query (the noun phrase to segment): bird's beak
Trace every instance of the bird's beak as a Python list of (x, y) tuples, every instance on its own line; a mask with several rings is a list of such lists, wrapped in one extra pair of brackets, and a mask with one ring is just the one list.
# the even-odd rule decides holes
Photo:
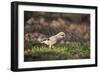
[(62, 38), (65, 39), (65, 36)]

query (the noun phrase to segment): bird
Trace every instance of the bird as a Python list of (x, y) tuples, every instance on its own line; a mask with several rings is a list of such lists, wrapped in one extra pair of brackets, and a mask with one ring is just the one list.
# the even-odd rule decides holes
[(55, 44), (60, 40), (64, 39), (65, 37), (65, 33), (63, 32), (59, 32), (59, 33), (48, 38), (42, 41), (41, 43), (43, 43), (49, 46), (49, 48), (53, 48), (54, 47), (54, 43)]

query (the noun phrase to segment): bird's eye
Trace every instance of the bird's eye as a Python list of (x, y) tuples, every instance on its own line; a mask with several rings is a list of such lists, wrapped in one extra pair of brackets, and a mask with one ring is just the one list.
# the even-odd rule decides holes
[(65, 35), (60, 35), (63, 36)]

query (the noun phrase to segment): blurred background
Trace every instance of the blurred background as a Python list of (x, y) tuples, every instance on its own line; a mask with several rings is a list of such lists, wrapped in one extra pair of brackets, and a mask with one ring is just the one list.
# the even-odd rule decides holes
[(26, 43), (31, 41), (33, 44), (37, 42), (41, 42), (44, 39), (49, 37), (53, 35), (55, 35), (60, 32), (64, 32), (66, 34), (66, 38), (60, 42), (62, 43), (77, 42), (84, 42), (84, 43), (88, 48), (90, 45), (89, 46), (90, 42), (90, 15), (88, 14), (84, 14), (68, 13), (62, 13), (46, 12), (40, 12), (24, 11), (24, 21), (25, 25), (24, 26), (25, 42)]

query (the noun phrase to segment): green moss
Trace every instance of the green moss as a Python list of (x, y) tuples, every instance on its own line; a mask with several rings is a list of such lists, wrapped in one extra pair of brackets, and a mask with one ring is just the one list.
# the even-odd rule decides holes
[(38, 47), (39, 46), (34, 46), (31, 48), (25, 49), (24, 54), (24, 60), (27, 61), (38, 61), (53, 60), (60, 60), (75, 59), (83, 59), (90, 58), (90, 49), (83, 45), (84, 44), (78, 43), (72, 43), (68, 44), (63, 44), (55, 45), (57, 46), (53, 48), (49, 48), (46, 46), (42, 45)]

